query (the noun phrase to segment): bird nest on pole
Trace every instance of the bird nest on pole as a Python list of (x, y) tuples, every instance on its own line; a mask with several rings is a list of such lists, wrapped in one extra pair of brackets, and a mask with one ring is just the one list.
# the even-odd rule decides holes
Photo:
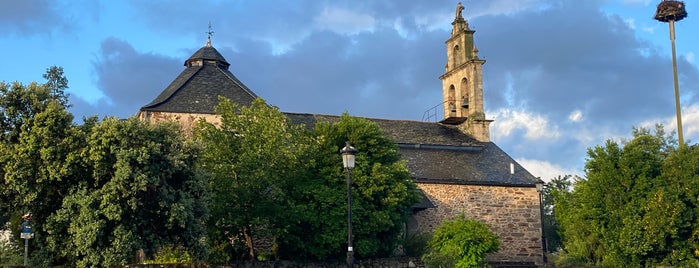
[(659, 21), (664, 22), (675, 21), (679, 21), (683, 19), (687, 16), (687, 12), (686, 12), (684, 3), (681, 1), (668, 0), (664, 0), (657, 6), (657, 10), (654, 18)]

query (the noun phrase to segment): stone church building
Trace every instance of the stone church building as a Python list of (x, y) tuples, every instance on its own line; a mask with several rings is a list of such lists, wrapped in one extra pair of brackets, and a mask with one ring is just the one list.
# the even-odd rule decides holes
[[(532, 262), (539, 265), (543, 264), (540, 201), (535, 184), (540, 181), (489, 139), (489, 124), (494, 121), (486, 119), (484, 111), (482, 67), (486, 60), (480, 59), (473, 39), (475, 31), (470, 29), (468, 23), (461, 15), (463, 7), (458, 4), (451, 34), (446, 41), (447, 60), (444, 73), (441, 77), (444, 119), (439, 122), (425, 122), (405, 120), (369, 119), (378, 124), (385, 133), (395, 141), (412, 177), (425, 196), (424, 202), (413, 206), (413, 216), (409, 224), (409, 231), (416, 232), (433, 230), (442, 222), (462, 213), (470, 217), (484, 222), (500, 236), (501, 246), (497, 253), (489, 255), (489, 260), (501, 262)], [(189, 131), (200, 117), (215, 124), (218, 120), (214, 110), (219, 95), (243, 105), (249, 105), (257, 96), (229, 71), (229, 62), (207, 40), (206, 44), (184, 62), (185, 68), (160, 95), (140, 109), (138, 116), (141, 120), (152, 122), (175, 120), (179, 122), (185, 131)], [(292, 122), (313, 126), (316, 122), (338, 120), (338, 115), (287, 113)]]

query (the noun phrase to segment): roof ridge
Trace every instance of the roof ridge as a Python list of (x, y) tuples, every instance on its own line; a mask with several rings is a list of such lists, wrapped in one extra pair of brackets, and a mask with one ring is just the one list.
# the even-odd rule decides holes
[[(176, 86), (174, 91), (169, 94), (168, 95), (168, 96), (159, 101), (155, 102), (160, 96), (160, 95), (152, 102), (142, 107), (141, 109), (146, 108), (153, 108), (153, 107), (161, 104), (166, 102), (172, 98), (178, 91), (182, 89), (184, 85), (185, 85), (193, 79), (197, 73), (204, 69), (204, 65), (202, 65), (195, 67), (197, 71), (192, 72), (184, 81), (176, 85), (175, 84), (177, 80), (176, 78), (171, 84), (166, 87), (166, 90), (172, 86)], [(187, 67), (190, 68), (194, 68), (192, 67)], [(186, 68), (185, 71), (187, 70)]]
[(225, 69), (225, 70), (216, 65), (216, 69), (220, 71), (221, 72), (232, 81), (247, 93), (254, 98), (258, 98), (258, 96), (250, 89), (234, 76), (230, 70)]

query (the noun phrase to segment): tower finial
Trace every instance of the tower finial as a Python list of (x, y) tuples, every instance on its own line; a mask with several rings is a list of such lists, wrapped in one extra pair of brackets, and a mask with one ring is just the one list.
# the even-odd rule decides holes
[(463, 9), (464, 11), (464, 7), (461, 2), (458, 2), (456, 9), (455, 20), (463, 19), (462, 14)]
[(208, 27), (208, 31), (206, 32), (208, 36), (206, 43), (207, 48), (208, 47), (211, 47), (211, 38), (214, 32), (212, 31), (212, 27), (211, 22), (209, 22)]

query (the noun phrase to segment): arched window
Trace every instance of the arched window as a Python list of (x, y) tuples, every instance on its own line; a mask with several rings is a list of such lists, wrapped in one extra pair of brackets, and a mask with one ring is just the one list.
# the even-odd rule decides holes
[(461, 107), (465, 109), (468, 109), (470, 105), (470, 100), (469, 96), (470, 90), (468, 83), (468, 79), (466, 78), (462, 78), (460, 87), (462, 96), (462, 102)]
[(448, 92), (447, 100), (448, 104), (449, 112), (450, 116), (456, 116), (456, 110), (457, 112), (455, 101), (456, 103), (456, 97), (455, 99), (456, 92), (455, 94), (455, 89), (454, 85), (450, 85)]
[(453, 49), (452, 56), (452, 66), (450, 67), (454, 68), (459, 65), (458, 58), (460, 57), (458, 57), (460, 49), (459, 45), (455, 45)]

